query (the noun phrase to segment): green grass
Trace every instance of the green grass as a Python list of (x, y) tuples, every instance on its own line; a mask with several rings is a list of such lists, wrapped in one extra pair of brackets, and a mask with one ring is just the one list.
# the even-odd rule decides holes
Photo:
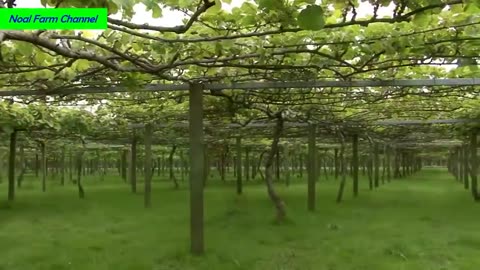
[[(395, 181), (369, 192), (363, 179), (360, 198), (352, 199), (351, 186), (347, 186), (345, 201), (338, 205), (334, 202), (338, 183), (332, 180), (319, 182), (317, 190), (318, 197), (316, 213), (306, 211), (306, 184), (297, 183), (287, 188), (281, 183), (277, 184), (278, 190), (287, 203), (290, 222), (282, 225), (273, 224), (274, 211), (262, 184), (247, 185), (241, 197), (236, 196), (234, 185), (212, 184), (205, 189), (205, 214), (206, 256), (198, 257), (189, 255), (189, 223), (188, 192), (184, 186), (181, 190), (173, 190), (170, 183), (154, 182), (152, 209), (143, 209), (143, 196), (131, 194), (128, 186), (115, 177), (108, 177), (103, 183), (91, 177), (85, 181), (86, 200), (79, 200), (72, 184), (62, 187), (50, 182), (47, 193), (40, 192), (40, 183), (28, 177), (14, 204), (1, 203), (0, 208), (0, 270), (61, 270), (65, 269), (88, 270), (111, 270), (226, 269), (373, 270), (431, 270), (476, 270), (480, 264), (480, 205), (474, 203), (467, 192), (444, 171), (430, 169), (408, 179)], [(0, 189), (6, 198), (6, 185), (2, 183)]]

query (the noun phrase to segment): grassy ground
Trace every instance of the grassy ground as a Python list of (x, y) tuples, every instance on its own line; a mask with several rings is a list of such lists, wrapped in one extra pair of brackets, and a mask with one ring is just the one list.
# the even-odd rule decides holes
[[(153, 208), (145, 211), (141, 195), (132, 195), (127, 186), (116, 177), (111, 177), (102, 182), (92, 179), (85, 181), (86, 200), (78, 200), (74, 186), (61, 187), (51, 182), (47, 193), (41, 194), (39, 182), (27, 178), (13, 205), (1, 204), (0, 209), (0, 270), (61, 270), (65, 269), (88, 270), (124, 270), (253, 269), (375, 270), (430, 270), (464, 270), (477, 269), (480, 264), (480, 205), (474, 203), (467, 192), (443, 170), (426, 170), (411, 178), (387, 184), (372, 192), (367, 190), (363, 180), (360, 198), (353, 199), (348, 185), (344, 203), (338, 205), (334, 202), (338, 183), (332, 180), (318, 182), (318, 211), (310, 214), (306, 209), (306, 186), (300, 183), (285, 187), (279, 183), (279, 191), (287, 203), (290, 223), (276, 226), (272, 222), (274, 212), (263, 185), (250, 185), (244, 188), (245, 194), (237, 198), (234, 186), (211, 185), (207, 188), (205, 196), (206, 256), (200, 257), (189, 256), (188, 191), (184, 188), (178, 191), (172, 190), (170, 183), (154, 183)], [(1, 194), (6, 198), (6, 187), (4, 182), (0, 187)]]

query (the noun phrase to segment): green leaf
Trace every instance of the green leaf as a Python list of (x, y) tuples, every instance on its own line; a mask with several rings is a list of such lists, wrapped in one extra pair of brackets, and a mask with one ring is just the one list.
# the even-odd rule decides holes
[(470, 3), (467, 3), (464, 8), (464, 11), (470, 14), (478, 14), (480, 11), (480, 4), (472, 3), (474, 1), (470, 1)]
[(413, 16), (412, 23), (417, 26), (426, 26), (428, 24), (429, 18), (428, 14), (424, 13), (426, 12), (421, 12), (419, 13), (418, 13)]
[(252, 15), (246, 15), (248, 16), (243, 16), (243, 17), (240, 21), (241, 24), (246, 26), (253, 25), (257, 22), (256, 16)]
[(74, 65), (76, 70), (81, 71), (87, 70), (90, 66), (90, 62), (89, 61), (84, 59), (79, 59), (81, 60), (77, 60)]
[(18, 53), (22, 56), (27, 57), (31, 55), (33, 51), (32, 50), (32, 45), (31, 45), (27, 43), (19, 43), (16, 47)]
[(130, 0), (112, 0), (112, 2), (113, 2), (119, 6), (121, 7), (124, 6), (128, 6), (130, 4)]
[(38, 65), (42, 65), (45, 61), (47, 59), (47, 55), (46, 54), (41, 52), (37, 52), (34, 56), (35, 57), (35, 61)]
[(64, 79), (65, 77), (65, 79), (70, 81), (71, 80), (76, 77), (76, 72), (74, 72), (71, 68), (67, 68), (63, 70), (61, 74)]
[(281, 9), (283, 6), (283, 1), (281, 0), (259, 0), (258, 3), (260, 9), (263, 9), (268, 11), (273, 10)]
[(320, 30), (324, 27), (325, 23), (324, 13), (323, 8), (317, 5), (310, 5), (301, 11), (297, 18), (298, 24), (302, 29), (309, 30)]
[(118, 6), (113, 2), (109, 1), (108, 4), (108, 14), (116, 14), (118, 11)]
[(222, 2), (219, 0), (215, 0), (215, 5), (209, 8), (206, 12), (207, 14), (216, 13), (220, 12), (222, 8)]
[(478, 8), (480, 8), (480, 0), (467, 0), (466, 2), (468, 6), (470, 4), (476, 6)]
[(154, 18), (158, 18), (162, 17), (162, 10), (158, 5), (154, 5), (152, 8), (153, 15), (151, 16)]
[(191, 3), (191, 1), (189, 0), (179, 0), (178, 3), (179, 7), (182, 8), (187, 8)]
[(306, 4), (311, 4), (311, 5), (315, 4), (316, 1), (314, 0), (295, 0), (294, 3), (295, 6)]

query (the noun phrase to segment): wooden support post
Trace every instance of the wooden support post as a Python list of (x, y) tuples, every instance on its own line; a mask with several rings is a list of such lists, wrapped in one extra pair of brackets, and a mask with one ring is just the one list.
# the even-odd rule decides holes
[(24, 176), (24, 174), (26, 170), (25, 157), (25, 153), (24, 149), (25, 145), (25, 142), (20, 144), (19, 155), (18, 165), (19, 173), (17, 179), (16, 178), (17, 183), (17, 187), (20, 188), (22, 184)]
[(303, 157), (304, 157), (302, 152), (300, 152), (298, 156), (299, 158), (298, 176), (299, 178), (303, 178), (304, 162), (305, 162)]
[(237, 171), (236, 176), (236, 191), (238, 195), (242, 194), (242, 152), (241, 137), (236, 137), (236, 167)]
[(338, 150), (336, 147), (334, 150), (334, 165), (335, 179), (338, 179), (339, 173), (339, 169), (338, 154)]
[(290, 186), (291, 170), (292, 166), (291, 161), (291, 150), (287, 145), (284, 149), (284, 154), (283, 152), (284, 157), (284, 161), (283, 164), (285, 175), (285, 182), (286, 186)]
[(35, 177), (38, 178), (39, 176), (40, 162), (38, 152), (36, 152), (35, 155)]
[(1, 184), (3, 180), (4, 164), (4, 153), (2, 153), (4, 152), (0, 153), (0, 182)]
[(250, 171), (251, 169), (250, 175), (251, 173), (251, 179), (254, 180), (255, 180), (257, 171), (256, 165), (254, 161), (253, 160), (250, 162), (251, 166)]
[(355, 197), (358, 196), (358, 180), (359, 166), (358, 147), (358, 135), (354, 133), (352, 140), (352, 161), (353, 171), (352, 175), (353, 179), (353, 193)]
[(394, 159), (393, 164), (393, 178), (399, 178), (399, 152), (397, 147), (396, 147), (394, 148), (393, 149), (393, 155)]
[(463, 175), (463, 179), (462, 179), (464, 186), (464, 188), (468, 190), (469, 188), (469, 152), (468, 145), (464, 145), (462, 148), (463, 157), (462, 159)]
[(245, 166), (244, 166), (246, 182), (250, 180), (250, 149), (251, 148), (247, 147), (245, 149)]
[(167, 163), (166, 159), (165, 154), (166, 153), (162, 152), (161, 157), (161, 174), (164, 175), (167, 167)]
[(390, 146), (387, 145), (386, 148), (386, 166), (387, 182), (391, 181), (391, 150)]
[(324, 172), (325, 179), (328, 180), (328, 168), (327, 170), (328, 162), (328, 149), (325, 149), (324, 152), (322, 159), (322, 163)]
[(65, 184), (65, 176), (66, 158), (66, 148), (65, 144), (62, 148), (61, 157), (61, 178), (60, 182), (62, 186)]
[(130, 177), (131, 191), (136, 194), (137, 174), (136, 176), (137, 164), (137, 136), (135, 130), (133, 132), (131, 146), (131, 153), (130, 172)]
[(85, 197), (85, 192), (83, 188), (82, 181), (82, 168), (86, 167), (87, 166), (83, 166), (84, 152), (85, 152), (84, 148), (83, 148), (78, 151), (76, 160), (77, 166), (77, 185), (79, 197), (80, 199), (84, 199)]
[(340, 133), (341, 141), (341, 145), (339, 157), (341, 179), (336, 201), (338, 203), (340, 203), (343, 197), (343, 193), (346, 182), (346, 159), (344, 154), (345, 152), (345, 140), (344, 135)]
[(456, 146), (452, 154), (452, 166), (455, 180), (457, 181), (459, 180), (458, 175), (459, 172), (458, 167), (458, 152), (457, 154), (458, 149)]
[(121, 176), (124, 182), (128, 181), (127, 180), (127, 162), (128, 150), (124, 149), (123, 149), (121, 153), (121, 161), (120, 165), (121, 169)]
[(456, 155), (457, 155), (456, 159), (457, 175), (457, 179), (460, 183), (462, 181), (463, 177), (463, 170), (462, 161), (463, 157), (462, 153), (462, 149), (461, 147), (457, 147)]
[(471, 132), (470, 137), (470, 169), (471, 185), (471, 189), (472, 195), (475, 201), (480, 201), (480, 195), (478, 191), (478, 185), (477, 181), (478, 175), (478, 164), (477, 149), (478, 145), (477, 138), (477, 133), (478, 131), (479, 130), (475, 129)]
[(181, 179), (183, 183), (185, 179), (186, 169), (186, 165), (185, 163), (183, 150), (182, 149), (179, 153), (179, 157), (180, 167)]
[(280, 156), (280, 152), (281, 146), (279, 145), (278, 149), (277, 147), (277, 152), (275, 153), (276, 157), (275, 162), (275, 179), (276, 181), (280, 181), (280, 163), (281, 161)]
[(374, 142), (373, 146), (374, 148), (374, 169), (374, 182), (375, 188), (379, 187), (379, 168), (380, 164), (379, 155), (379, 148), (378, 143)]
[(46, 149), (46, 143), (44, 142), (40, 142), (41, 152), (41, 160), (42, 178), (42, 191), (45, 192), (46, 192), (46, 184), (47, 168)]
[(210, 165), (211, 167), (209, 156), (209, 150), (208, 145), (204, 143), (203, 149), (204, 157), (204, 179), (203, 186), (205, 187), (207, 183), (208, 177), (209, 179), (210, 169)]
[(367, 160), (367, 173), (369, 181), (369, 190), (373, 190), (374, 186), (373, 177), (373, 155), (372, 151), (368, 151), (370, 152)]
[(17, 131), (15, 130), (11, 132), (10, 137), (9, 155), (8, 180), (8, 199), (9, 201), (13, 201), (15, 197), (15, 175), (16, 151), (17, 135)]
[(322, 165), (321, 163), (322, 159), (321, 151), (322, 150), (318, 149), (316, 151), (316, 162), (315, 167), (316, 175), (316, 179), (317, 183), (319, 181), (321, 177), (321, 173)]
[(194, 83), (190, 85), (189, 94), (189, 117), (190, 163), (191, 168), (189, 177), (190, 179), (190, 223), (191, 245), (191, 252), (196, 255), (200, 255), (204, 253), (204, 200), (203, 196), (204, 176), (204, 142), (203, 119), (203, 85)]
[(362, 165), (362, 174), (364, 177), (367, 173), (367, 163), (368, 163), (366, 159), (361, 159), (363, 160)]
[[(69, 154), (69, 178), (70, 182), (73, 182), (73, 175), (74, 169), (75, 165), (74, 167), (73, 154), (72, 149), (70, 149)], [(36, 154), (36, 158), (38, 159), (38, 154)]]
[(308, 210), (313, 211), (315, 210), (315, 198), (316, 186), (315, 188), (316, 182), (316, 125), (309, 125), (308, 142)]
[(152, 173), (153, 175), (152, 168), (152, 143), (153, 129), (151, 124), (147, 124), (145, 127), (144, 143), (145, 147), (145, 157), (144, 164), (145, 162), (144, 171), (144, 204), (145, 208), (151, 208), (151, 189)]
[(385, 144), (383, 148), (382, 163), (382, 176), (381, 178), (382, 184), (385, 184), (386, 173), (387, 161), (387, 145)]

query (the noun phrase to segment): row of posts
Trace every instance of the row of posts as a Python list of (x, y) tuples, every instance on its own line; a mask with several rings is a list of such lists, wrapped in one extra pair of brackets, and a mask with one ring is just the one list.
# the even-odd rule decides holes
[(450, 151), (448, 158), (447, 166), (449, 171), (455, 178), (458, 182), (462, 183), (465, 189), (469, 190), (470, 188), (472, 196), (475, 201), (480, 201), (480, 195), (478, 191), (478, 159), (477, 155), (478, 147), (478, 129), (473, 129), (470, 133), (468, 142), (467, 142), (461, 146), (456, 147)]

